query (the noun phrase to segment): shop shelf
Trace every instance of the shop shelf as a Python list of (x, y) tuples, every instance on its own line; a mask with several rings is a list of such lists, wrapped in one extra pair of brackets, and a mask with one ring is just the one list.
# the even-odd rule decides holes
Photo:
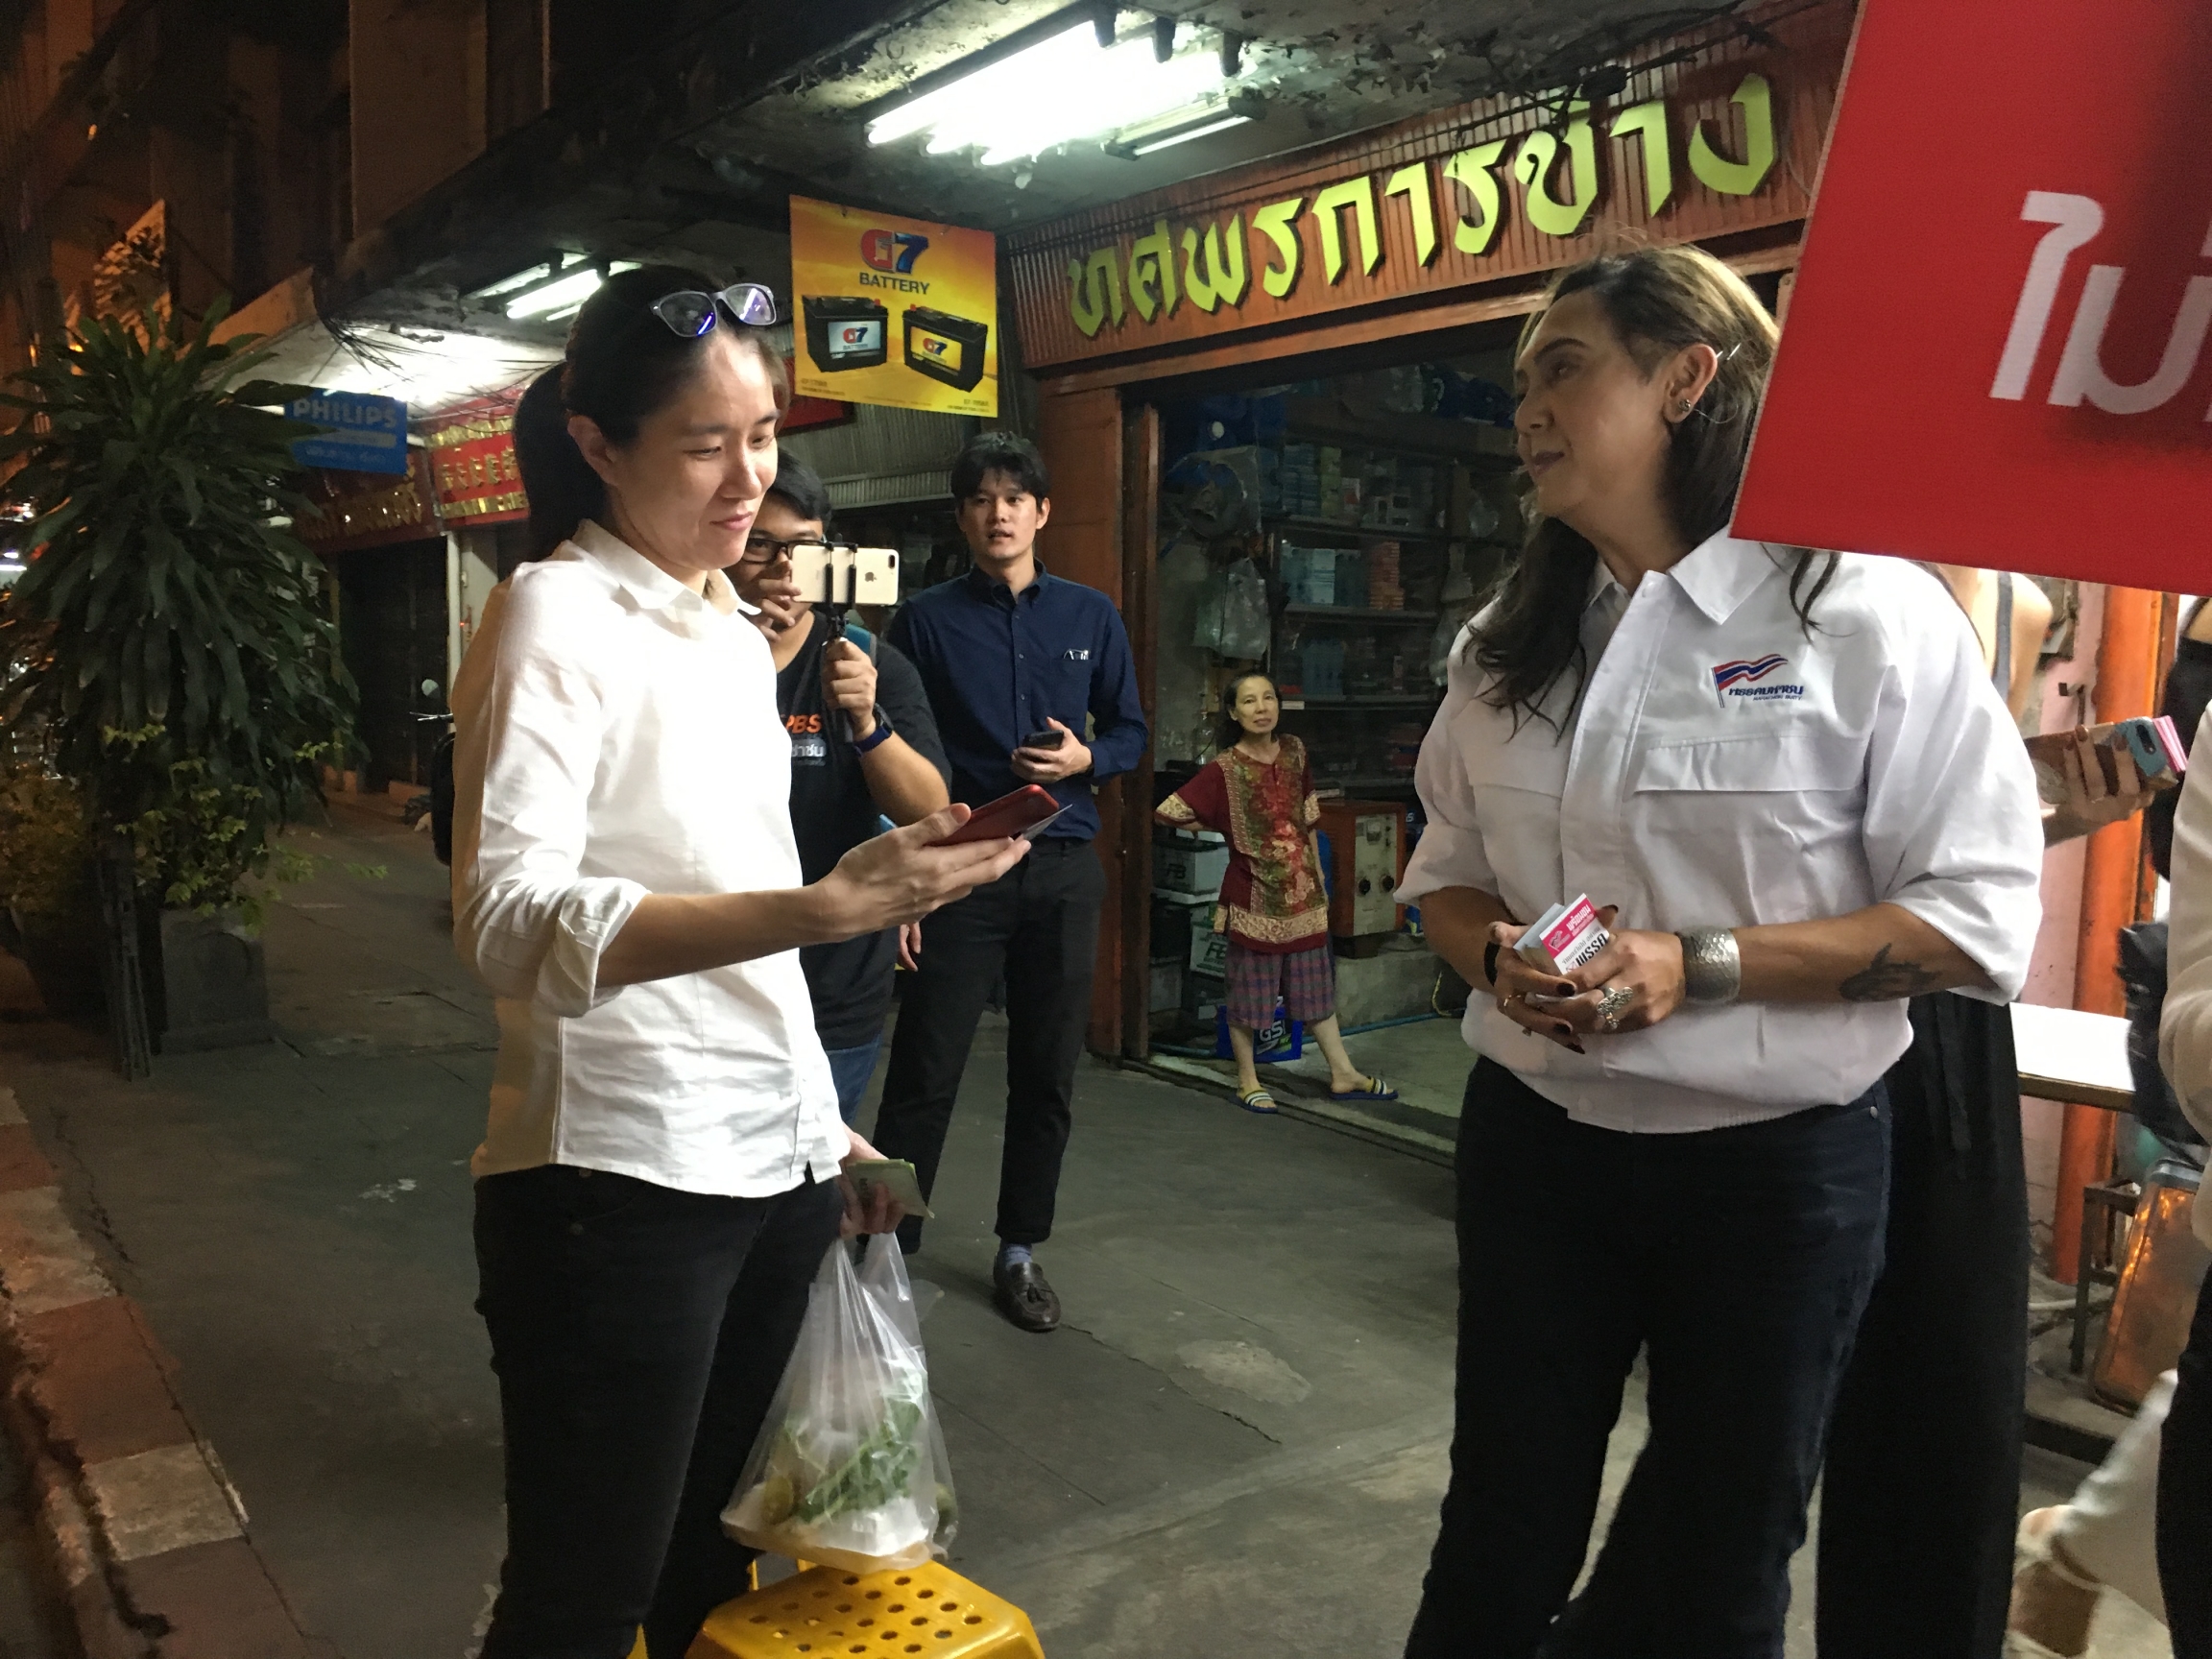
[(1444, 543), (1476, 540), (1468, 535), (1455, 535), (1439, 531), (1369, 526), (1323, 518), (1282, 515), (1267, 515), (1262, 521), (1267, 528), (1310, 534), (1334, 534), (1366, 540)]
[(1518, 455), (1481, 449), (1477, 433), (1482, 429), (1470, 423), (1421, 415), (1394, 414), (1355, 415), (1334, 398), (1303, 397), (1286, 399), (1286, 438), (1293, 442), (1313, 442), (1359, 451), (1391, 453), (1432, 461), (1456, 461), (1479, 472), (1501, 475), (1520, 469)]
[(1388, 622), (1431, 625), (1438, 619), (1439, 613), (1406, 610), (1373, 609), (1293, 603), (1284, 605), (1282, 613), (1288, 616), (1341, 621)]

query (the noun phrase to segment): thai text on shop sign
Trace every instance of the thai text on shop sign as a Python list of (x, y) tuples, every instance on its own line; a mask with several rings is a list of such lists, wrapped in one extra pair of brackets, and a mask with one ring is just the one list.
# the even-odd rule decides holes
[(1767, 270), (1789, 263), (1784, 238), (1805, 214), (1851, 22), (1849, 4), (1815, 3), (1783, 10), (1753, 40), (1720, 27), (1645, 69), (1630, 64), (1628, 84), (1613, 102), (1496, 100), (1446, 110), (1294, 156), (1229, 170), (1008, 235), (1009, 263), (1026, 359), (1035, 367), (1138, 351), (1539, 275), (1611, 245), (1752, 237)]
[[(1442, 160), (1440, 186), (1431, 160), (1415, 161), (1382, 177), (1365, 173), (1329, 185), (1308, 197), (1295, 194), (1255, 209), (1248, 231), (1243, 215), (1177, 231), (1165, 217), (1126, 247), (1106, 247), (1068, 263), (1070, 315), (1087, 339), (1133, 315), (1142, 324), (1171, 315), (1184, 300), (1204, 311), (1242, 304), (1255, 286), (1265, 299), (1286, 299), (1307, 274), (1309, 230), (1324, 282), (1337, 285), (1353, 264), (1372, 275), (1386, 255), (1378, 216), (1386, 211), (1406, 214), (1414, 258), (1425, 267), (1434, 260), (1447, 234), (1459, 252), (1479, 256), (1491, 250), (1507, 208), (1506, 179), (1514, 184), (1520, 212), (1540, 234), (1562, 239), (1575, 235), (1600, 199), (1596, 134), (1586, 104), (1577, 104), (1562, 133), (1534, 130), (1510, 148), (1503, 138), (1457, 151)], [(1709, 139), (1703, 122), (1691, 123), (1686, 150), (1690, 174), (1718, 194), (1749, 197), (1766, 181), (1777, 161), (1772, 88), (1764, 74), (1745, 74), (1731, 99), (1743, 111), (1745, 139), (1741, 158), (1725, 157)], [(1644, 219), (1656, 217), (1674, 192), (1671, 124), (1664, 98), (1622, 109), (1608, 120), (1608, 137), (1637, 136), (1644, 181)]]

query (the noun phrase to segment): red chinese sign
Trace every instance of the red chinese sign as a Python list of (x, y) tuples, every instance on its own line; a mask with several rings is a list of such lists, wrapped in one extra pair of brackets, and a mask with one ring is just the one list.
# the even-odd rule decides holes
[(486, 524), (527, 518), (528, 507), (516, 459), (512, 432), (512, 409), (502, 408), (484, 413), (473, 413), (426, 433), (442, 518), (448, 524)]
[(2212, 319), (2212, 11), (2169, 0), (1865, 0), (1785, 331), (1735, 523), (1739, 533), (1764, 540), (1881, 552), (2169, 590), (2212, 591), (2212, 366), (2204, 349)]

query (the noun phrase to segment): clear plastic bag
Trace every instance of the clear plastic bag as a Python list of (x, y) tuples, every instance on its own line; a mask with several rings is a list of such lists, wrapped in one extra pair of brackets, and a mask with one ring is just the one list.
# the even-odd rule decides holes
[(857, 1573), (919, 1566), (945, 1552), (956, 1514), (944, 1449), (932, 1404), (914, 1301), (895, 1237), (871, 1239), (864, 1268), (856, 1274), (845, 1243), (832, 1244), (811, 1288), (807, 1312), (786, 1371), (722, 1520), (726, 1530), (744, 1544), (778, 1554)]
[(1216, 650), (1230, 660), (1258, 661), (1267, 654), (1271, 625), (1264, 580), (1251, 559), (1242, 557), (1227, 567)]

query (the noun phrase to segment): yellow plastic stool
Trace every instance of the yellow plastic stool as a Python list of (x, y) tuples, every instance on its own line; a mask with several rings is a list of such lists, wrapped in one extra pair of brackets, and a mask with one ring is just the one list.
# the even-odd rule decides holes
[(859, 1575), (821, 1566), (727, 1603), (709, 1616), (686, 1659), (1044, 1659), (1030, 1621), (1023, 1612), (940, 1566)]

